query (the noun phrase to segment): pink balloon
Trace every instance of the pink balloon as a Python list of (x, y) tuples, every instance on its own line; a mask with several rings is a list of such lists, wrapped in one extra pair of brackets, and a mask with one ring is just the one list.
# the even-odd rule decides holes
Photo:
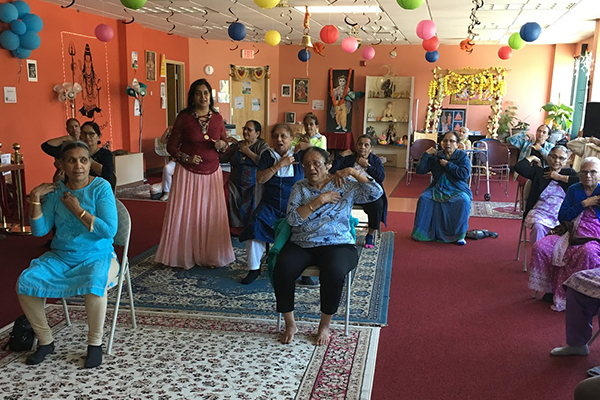
[(434, 36), (429, 39), (427, 39), (422, 42), (422, 46), (426, 51), (431, 52), (436, 51), (439, 47), (439, 40), (437, 36)]
[(416, 33), (418, 37), (424, 40), (426, 40), (432, 38), (436, 33), (436, 26), (434, 22), (430, 20), (423, 20), (418, 23), (416, 30)]
[(113, 39), (114, 35), (114, 33), (113, 29), (109, 26), (105, 24), (99, 24), (95, 29), (95, 35), (97, 39), (103, 42), (107, 42)]
[(358, 47), (358, 43), (355, 37), (348, 37), (342, 40), (341, 46), (344, 51), (348, 53), (352, 53), (356, 51)]
[(499, 58), (503, 60), (508, 60), (512, 55), (512, 49), (508, 46), (504, 46), (499, 49), (498, 54)]
[(362, 55), (363, 59), (368, 60), (370, 60), (374, 58), (375, 54), (375, 49), (371, 46), (365, 46), (362, 51)]

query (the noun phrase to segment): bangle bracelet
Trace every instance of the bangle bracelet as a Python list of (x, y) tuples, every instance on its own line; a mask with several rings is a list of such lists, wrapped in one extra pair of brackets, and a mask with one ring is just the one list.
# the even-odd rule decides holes
[(41, 205), (41, 202), (36, 202), (28, 200), (29, 205), (30, 204), (37, 205)]
[(80, 221), (85, 215), (86, 214), (86, 210), (83, 210), (81, 214), (79, 216)]
[(275, 174), (277, 173), (277, 170), (272, 166), (271, 165), (270, 169), (274, 175)]
[(315, 210), (309, 202), (308, 204), (309, 208), (313, 213)]

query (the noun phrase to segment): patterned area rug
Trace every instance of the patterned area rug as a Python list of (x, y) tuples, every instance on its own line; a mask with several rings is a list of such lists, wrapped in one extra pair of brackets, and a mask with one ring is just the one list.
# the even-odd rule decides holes
[[(166, 267), (154, 261), (155, 247), (131, 262), (132, 283), (136, 307), (153, 309), (184, 310), (249, 317), (276, 318), (274, 292), (266, 272), (266, 264), (261, 267), (263, 272), (256, 281), (249, 285), (243, 285), (238, 282), (247, 274), (245, 244), (232, 239), (237, 261), (223, 268), (211, 269), (196, 266), (189, 270)], [(386, 325), (387, 319), (394, 237), (393, 232), (383, 232), (374, 249), (364, 249), (360, 244), (364, 243), (364, 234), (358, 238), (360, 258), (352, 287), (350, 320), (353, 322), (372, 325)], [(320, 316), (319, 288), (296, 288), (295, 309), (298, 319), (318, 320)], [(344, 290), (340, 307), (333, 319), (344, 320), (346, 289)], [(111, 290), (108, 295), (115, 296), (116, 290)]]
[[(27, 366), (24, 362), (27, 353), (13, 353), (6, 351), (0, 353), (0, 368), (5, 379), (0, 380), (0, 390), (3, 399), (107, 399), (112, 398), (145, 399), (260, 399), (303, 400), (332, 399), (365, 400), (370, 398), (380, 328), (352, 326), (348, 336), (344, 335), (342, 326), (335, 326), (329, 346), (313, 346), (311, 337), (316, 331), (316, 324), (299, 322), (299, 332), (291, 346), (278, 343), (276, 323), (257, 319), (225, 318), (210, 317), (197, 314), (173, 314), (140, 310), (137, 314), (138, 329), (132, 330), (128, 313), (121, 314), (117, 326), (113, 355), (104, 355), (103, 365), (94, 369), (83, 369), (87, 335), (85, 312), (81, 306), (70, 306), (72, 326), (66, 326), (61, 306), (48, 306), (47, 311), (49, 321), (55, 333), (56, 352), (38, 366)], [(0, 344), (4, 347), (10, 330), (8, 326), (0, 332)]]
[(119, 199), (132, 199), (137, 200), (160, 201), (158, 200), (152, 200), (150, 196), (150, 189), (151, 185), (147, 183), (143, 184), (131, 187), (127, 187), (117, 188), (116, 193), (116, 197)]
[(471, 211), (470, 216), (473, 217), (501, 218), (506, 219), (521, 219), (522, 217), (519, 211), (514, 211), (514, 203), (506, 202), (475, 201), (472, 201), (471, 206)]

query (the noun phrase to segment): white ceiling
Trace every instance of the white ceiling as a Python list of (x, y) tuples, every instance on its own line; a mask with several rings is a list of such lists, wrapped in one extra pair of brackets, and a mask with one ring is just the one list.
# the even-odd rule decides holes
[[(146, 27), (187, 37), (211, 39), (228, 40), (227, 27), (236, 18), (228, 11), (229, 7), (249, 30), (245, 41), (264, 41), (264, 32), (273, 29), (281, 33), (283, 42), (299, 43), (302, 36), (303, 13), (289, 7), (278, 7), (268, 10), (261, 9), (250, 0), (149, 0), (142, 9), (125, 11), (119, 0), (76, 0), (72, 8), (112, 18), (131, 20), (132, 15), (136, 22)], [(575, 43), (594, 35), (595, 19), (600, 19), (600, 0), (484, 0), (484, 6), (475, 13), (480, 23), (473, 31), (479, 35), (475, 39), (478, 44), (506, 44), (510, 35), (527, 22), (537, 22), (543, 27), (542, 34), (535, 44)], [(427, 0), (420, 8), (413, 10), (402, 9), (395, 0), (287, 0), (288, 6), (322, 6), (332, 3), (332, 10), (341, 5), (379, 5), (384, 12), (377, 14), (347, 14), (349, 19), (359, 24), (362, 42), (389, 44), (418, 44), (422, 41), (415, 35), (416, 24), (423, 19), (432, 19), (437, 27), (437, 34), (442, 44), (457, 44), (466, 37), (473, 5), (472, 0)], [(346, 15), (339, 13), (326, 14), (312, 14), (310, 21), (312, 42), (319, 40), (319, 32), (323, 25), (334, 24), (339, 28), (341, 38), (348, 36), (351, 27), (343, 21)], [(68, 5), (72, 0), (44, 0), (58, 5)]]

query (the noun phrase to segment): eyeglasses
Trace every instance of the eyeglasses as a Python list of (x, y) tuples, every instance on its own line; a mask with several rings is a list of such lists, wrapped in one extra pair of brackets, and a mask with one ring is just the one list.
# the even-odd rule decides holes
[(316, 169), (318, 169), (324, 166), (324, 163), (320, 161), (316, 161), (314, 162), (309, 162), (303, 163), (304, 170), (305, 169), (309, 169), (311, 166), (315, 168)]
[(558, 156), (555, 154), (551, 154), (547, 156), (550, 158), (551, 158), (561, 161), (565, 161), (567, 158), (566, 157)]
[(443, 139), (442, 142), (445, 143), (455, 143), (458, 141), (451, 139)]
[(579, 174), (584, 175), (596, 176), (598, 173), (598, 171), (594, 170), (589, 170), (591, 171), (586, 170), (582, 170), (578, 172)]
[(96, 132), (94, 131), (81, 131), (81, 134), (84, 135), (91, 136), (96, 135)]

